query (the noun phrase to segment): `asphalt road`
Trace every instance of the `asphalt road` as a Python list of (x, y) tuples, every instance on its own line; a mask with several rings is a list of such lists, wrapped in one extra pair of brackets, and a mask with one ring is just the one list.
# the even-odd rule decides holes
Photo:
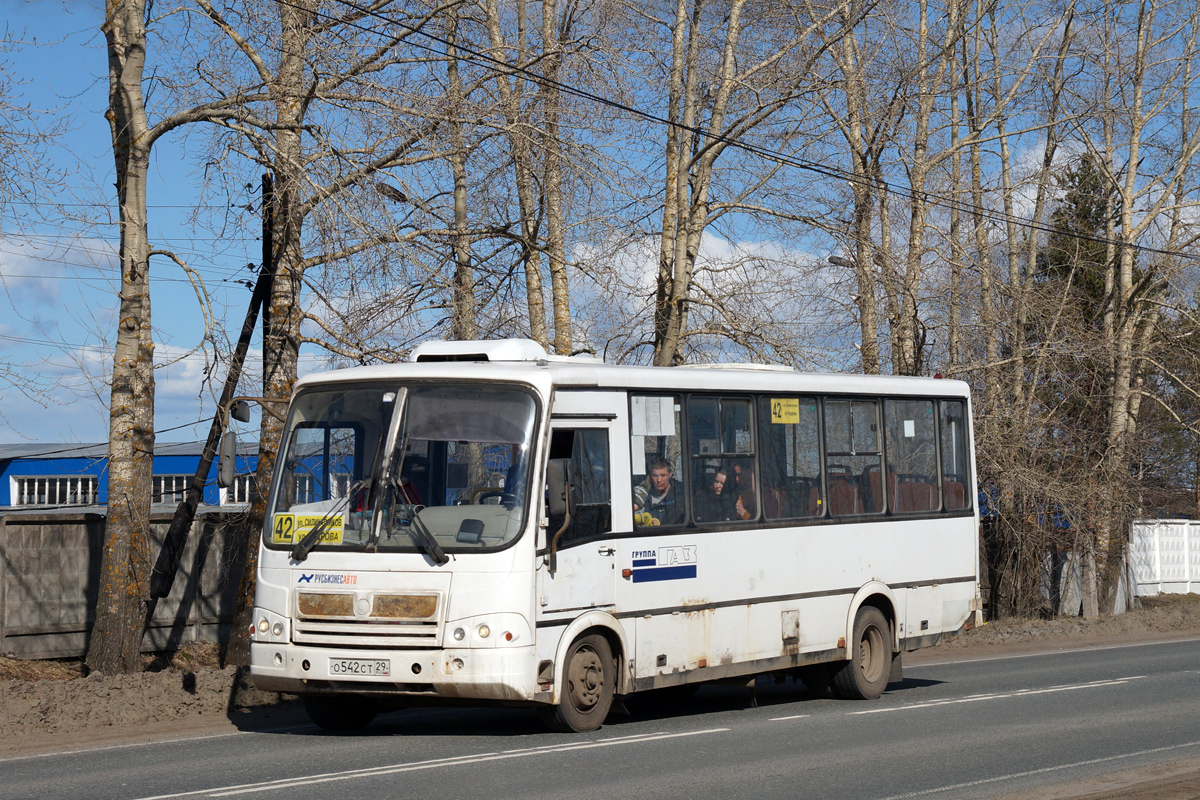
[(545, 734), (531, 710), (422, 709), (381, 716), (361, 735), (329, 735), (306, 723), (256, 731), (0, 759), (0, 798), (455, 798), (582, 800), (586, 798), (833, 798), (883, 800), (906, 798), (991, 798), (1200, 757), (1200, 640), (911, 666), (878, 702), (813, 700), (800, 684), (759, 681), (754, 693), (739, 687), (704, 687), (692, 698), (663, 706), (644, 702), (590, 735)]

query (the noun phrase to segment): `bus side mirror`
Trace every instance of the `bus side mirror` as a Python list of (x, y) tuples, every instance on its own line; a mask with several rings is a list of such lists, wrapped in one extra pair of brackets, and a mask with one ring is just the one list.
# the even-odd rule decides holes
[(571, 503), (570, 490), (573, 483), (571, 459), (552, 459), (548, 462), (547, 473), (548, 495), (547, 497), (549, 516), (564, 516), (569, 514)]
[(237, 447), (237, 441), (236, 434), (231, 430), (226, 430), (221, 439), (219, 449), (219, 457), (217, 481), (219, 487), (228, 488), (233, 485), (235, 474), (235, 462)]

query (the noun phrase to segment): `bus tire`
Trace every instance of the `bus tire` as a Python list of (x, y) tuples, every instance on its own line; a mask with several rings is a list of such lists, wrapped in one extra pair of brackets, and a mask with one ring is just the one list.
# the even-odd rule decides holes
[(889, 624), (881, 611), (873, 606), (862, 606), (856, 614), (853, 639), (849, 653), (850, 658), (834, 671), (833, 682), (839, 695), (847, 699), (877, 699), (887, 686), (891, 670), (892, 649)]
[(306, 712), (311, 721), (322, 729), (332, 731), (349, 731), (361, 729), (369, 725), (378, 713), (378, 709), (368, 700), (357, 696), (321, 695), (317, 696), (304, 696), (302, 700)]
[(615, 667), (610, 645), (604, 635), (594, 634), (577, 639), (568, 650), (564, 661), (563, 680), (560, 703), (538, 708), (542, 721), (551, 730), (561, 732), (587, 732), (600, 728), (612, 707), (614, 695)]

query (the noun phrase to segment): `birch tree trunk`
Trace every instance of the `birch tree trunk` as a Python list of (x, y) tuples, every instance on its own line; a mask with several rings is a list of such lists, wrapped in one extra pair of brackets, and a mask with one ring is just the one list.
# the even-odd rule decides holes
[[(528, 15), (526, 0), (517, 0), (515, 11), (518, 32), (514, 50), (513, 65), (518, 72), (510, 79), (506, 71), (496, 71), (496, 84), (506, 121), (521, 228), (522, 259), (529, 319), (529, 337), (545, 347), (549, 347), (538, 226), (540, 203), (535, 181), (531, 148), (531, 132), (533, 128), (526, 117), (524, 84), (525, 78), (520, 73), (528, 63), (527, 29)], [(501, 14), (497, 0), (486, 0), (486, 22), (495, 58), (503, 59), (503, 51), (509, 47), (504, 38), (501, 25)]]
[(546, 247), (550, 276), (554, 326), (554, 351), (562, 355), (570, 355), (573, 350), (565, 239), (565, 216), (563, 190), (563, 146), (560, 122), (562, 97), (558, 86), (563, 56), (563, 47), (570, 31), (572, 7), (570, 3), (562, 21), (558, 22), (558, 0), (544, 0), (542, 4), (541, 37), (544, 52), (542, 72), (545, 79), (539, 83), (539, 93), (544, 122), (541, 138), (544, 157), (544, 183), (546, 226)]
[(108, 0), (103, 30), (107, 44), (109, 68), (109, 120), (116, 169), (120, 232), (121, 286), (110, 403), (108, 505), (95, 624), (90, 637), (86, 661), (89, 671), (108, 673), (139, 671), (144, 619), (149, 600), (150, 550), (150, 512), (154, 439), (154, 373), (148, 262), (147, 179), (151, 144), (142, 89), (147, 43), (145, 24), (146, 0)]
[[(844, 7), (826, 8), (810, 19), (811, 6), (770, 6), (775, 19), (758, 7), (750, 17), (751, 30), (742, 29), (746, 0), (734, 0), (726, 6), (709, 6), (706, 0), (676, 0), (673, 19), (660, 23), (670, 31), (671, 50), (667, 83), (668, 125), (663, 179), (662, 225), (658, 232), (658, 272), (655, 292), (652, 363), (663, 367), (684, 362), (694, 278), (703, 235), (716, 218), (733, 209), (758, 204), (753, 194), (772, 173), (740, 183), (738, 189), (722, 184), (720, 189), (732, 197), (713, 206), (714, 166), (732, 142), (748, 137), (813, 84), (812, 67), (836, 37), (815, 41), (826, 24), (842, 29), (852, 26)], [(779, 36), (777, 27), (786, 18), (790, 26), (787, 36)], [(739, 47), (744, 33), (749, 44)]]
[(449, 93), (450, 118), (448, 124), (451, 150), (450, 159), (453, 178), (453, 213), (454, 217), (452, 241), (455, 266), (451, 303), (451, 338), (461, 340), (475, 339), (477, 335), (476, 303), (468, 217), (467, 155), (462, 116), (464, 101), (457, 44), (459, 17), (456, 9), (451, 9), (448, 18), (448, 43), (447, 74)]
[[(951, 66), (960, 32), (960, 0), (948, 0), (946, 28), (939, 46), (936, 42), (933, 48), (938, 55), (932, 59), (929, 53), (931, 49), (927, 1), (921, 0), (917, 49), (918, 76), (916, 118), (909, 177), (911, 192), (909, 230), (905, 268), (897, 303), (898, 316), (893, 333), (893, 359), (895, 375), (919, 375), (922, 369), (925, 334), (917, 303), (922, 277), (928, 207), (927, 184), (933, 163), (928, 155), (933, 107)], [(933, 65), (931, 74), (927, 62)]]
[[(302, 131), (308, 103), (305, 69), (317, 0), (281, 0), (277, 4), (281, 27), (279, 60), (271, 91), (277, 122), (271, 171), (274, 177), (273, 207), (263, 211), (271, 216), (273, 250), (268, 264), (272, 277), (268, 311), (264, 316), (262, 397), (283, 400), (290, 397), (297, 377), (302, 311), (299, 303), (304, 261), (302, 247), (304, 189), (307, 184), (302, 138)], [(244, 634), (251, 623), (256, 582), (259, 538), (267, 512), (266, 505), (282, 436), (283, 421), (272, 413), (261, 414), (255, 481), (257, 490), (241, 532), (244, 565), (226, 664), (249, 665), (249, 638)]]

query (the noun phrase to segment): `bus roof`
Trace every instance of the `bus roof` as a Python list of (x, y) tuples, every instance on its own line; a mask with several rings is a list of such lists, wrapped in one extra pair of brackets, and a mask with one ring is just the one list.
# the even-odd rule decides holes
[(549, 354), (533, 340), (512, 339), (479, 341), (429, 342), (414, 349), (408, 363), (347, 368), (306, 376), (297, 383), (297, 390), (318, 384), (406, 379), (457, 380), (488, 380), (529, 383), (543, 388), (616, 389), (667, 391), (753, 391), (760, 392), (886, 395), (916, 395), (950, 397), (969, 396), (969, 386), (962, 381), (929, 378), (798, 372), (787, 366), (754, 364), (697, 364), (675, 367), (609, 365), (595, 357), (569, 357)]

